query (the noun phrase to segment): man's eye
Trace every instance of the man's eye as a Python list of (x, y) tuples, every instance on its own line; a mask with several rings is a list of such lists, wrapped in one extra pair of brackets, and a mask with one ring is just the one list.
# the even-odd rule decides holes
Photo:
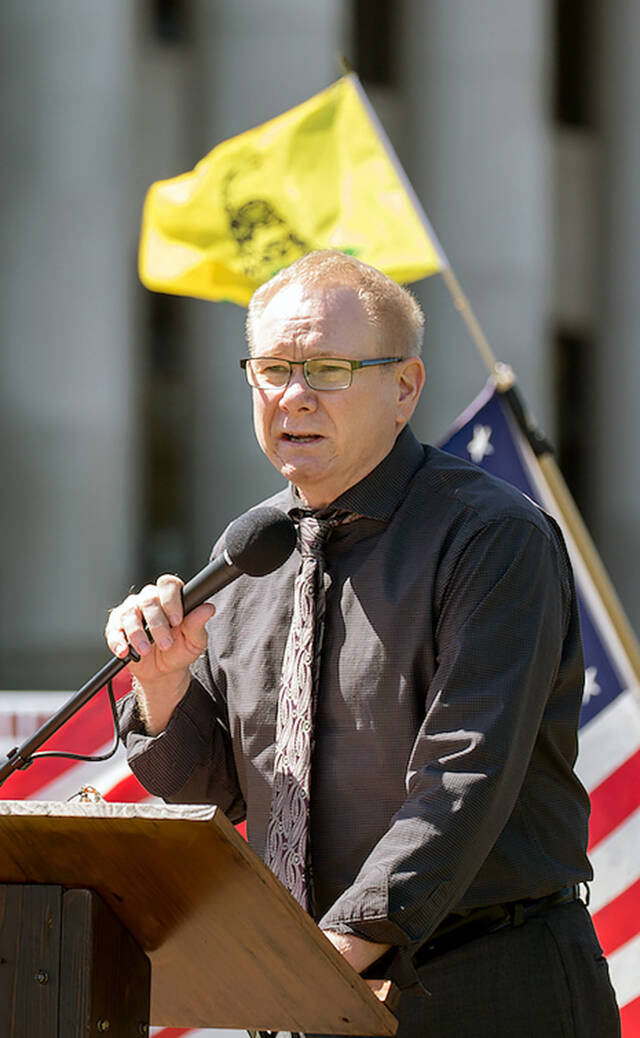
[(282, 363), (275, 362), (261, 365), (259, 370), (261, 375), (270, 378), (274, 378), (281, 377), (288, 373), (288, 365)]
[(338, 361), (324, 360), (319, 360), (313, 362), (312, 369), (313, 373), (321, 375), (330, 375), (339, 373), (342, 374), (347, 369), (344, 363)]

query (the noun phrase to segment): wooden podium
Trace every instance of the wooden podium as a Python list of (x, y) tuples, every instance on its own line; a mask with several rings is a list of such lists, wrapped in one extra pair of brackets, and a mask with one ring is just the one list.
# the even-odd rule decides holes
[(398, 1024), (392, 1014), (348, 964), (216, 807), (0, 801), (0, 1035), (4, 1038), (76, 1038), (103, 1033), (115, 1038), (147, 1035), (149, 1024), (166, 1026), (288, 1030), (326, 1034), (393, 1035)]

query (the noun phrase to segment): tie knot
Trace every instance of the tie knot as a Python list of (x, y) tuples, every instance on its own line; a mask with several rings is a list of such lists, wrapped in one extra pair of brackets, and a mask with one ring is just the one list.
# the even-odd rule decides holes
[(325, 546), (329, 533), (335, 522), (328, 519), (319, 519), (314, 516), (303, 516), (299, 518), (298, 529), (298, 546), (302, 557), (323, 557)]

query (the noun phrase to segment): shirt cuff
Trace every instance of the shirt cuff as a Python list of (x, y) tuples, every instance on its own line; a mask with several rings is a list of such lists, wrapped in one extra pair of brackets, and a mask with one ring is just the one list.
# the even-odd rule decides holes
[[(413, 951), (408, 945), (394, 946), (362, 972), (362, 976), (366, 978), (391, 980), (400, 991), (407, 994), (423, 996), (430, 994), (421, 982), (412, 958)], [(331, 926), (322, 925), (321, 929), (330, 929), (334, 932), (350, 935), (376, 943), (393, 944), (391, 940), (381, 937), (382, 930), (377, 931), (375, 936), (371, 936), (374, 927), (370, 928), (366, 925), (355, 927), (345, 923), (338, 923)]]
[(148, 735), (139, 713), (134, 692), (118, 703), (122, 736), (126, 743), (128, 762), (136, 777), (151, 794), (167, 799), (176, 795), (190, 777), (197, 766), (208, 763), (212, 752), (210, 697), (197, 680), (192, 679), (186, 694), (176, 707), (165, 729), (155, 736)]
[(331, 919), (331, 909), (320, 921), (318, 925), (324, 930), (330, 930), (337, 933), (352, 935), (374, 943), (408, 946), (409, 942), (406, 933), (389, 919), (363, 920), (352, 922), (345, 920)]

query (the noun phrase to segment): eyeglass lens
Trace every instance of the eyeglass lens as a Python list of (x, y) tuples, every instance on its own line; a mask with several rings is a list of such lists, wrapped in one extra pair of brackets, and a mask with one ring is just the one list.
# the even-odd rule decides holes
[[(331, 358), (314, 358), (307, 361), (303, 368), (306, 380), (310, 387), (316, 389), (332, 389), (349, 388), (352, 377), (351, 364), (343, 360)], [(248, 362), (247, 367), (250, 374), (251, 384), (259, 388), (278, 388), (284, 386), (289, 380), (292, 368), (290, 362), (278, 359), (254, 358)]]

